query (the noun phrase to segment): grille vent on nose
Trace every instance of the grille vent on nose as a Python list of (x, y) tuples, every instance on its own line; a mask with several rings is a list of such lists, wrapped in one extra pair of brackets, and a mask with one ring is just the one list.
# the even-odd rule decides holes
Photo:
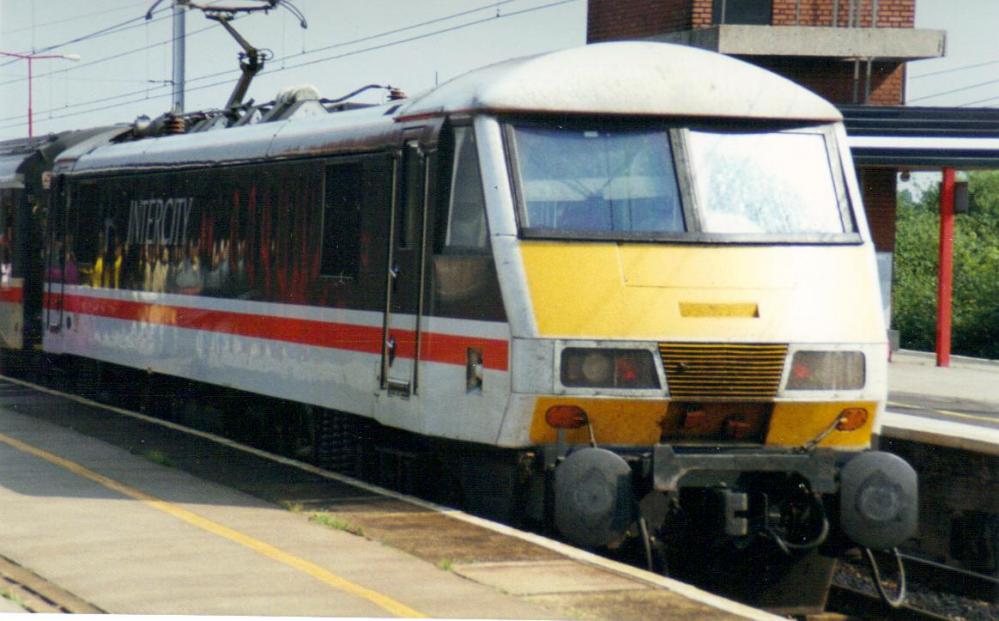
[(774, 398), (778, 391), (788, 348), (787, 344), (716, 344), (694, 343), (659, 343), (659, 350), (664, 366), (670, 395), (675, 398), (713, 399), (720, 398), (739, 398), (762, 399)]

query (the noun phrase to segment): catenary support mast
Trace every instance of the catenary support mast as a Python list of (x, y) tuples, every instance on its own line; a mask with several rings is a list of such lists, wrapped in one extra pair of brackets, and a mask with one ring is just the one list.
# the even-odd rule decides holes
[(173, 6), (173, 58), (172, 81), (173, 88), (172, 103), (172, 111), (176, 114), (183, 113), (185, 105), (184, 99), (185, 85), (185, 7), (186, 3), (181, 0), (175, 0)]

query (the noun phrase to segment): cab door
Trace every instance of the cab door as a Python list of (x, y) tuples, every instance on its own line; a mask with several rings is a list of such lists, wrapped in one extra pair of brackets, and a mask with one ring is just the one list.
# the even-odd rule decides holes
[(67, 214), (69, 199), (69, 190), (63, 177), (59, 177), (53, 192), (47, 217), (44, 260), (44, 322), (46, 329), (43, 338), (45, 350), (51, 353), (63, 353), (63, 348), (61, 334), (63, 325), (66, 260), (66, 236)]
[(427, 157), (418, 139), (405, 141), (396, 165), (394, 198), (389, 217), (388, 256), (386, 275), (381, 376), (381, 388), (390, 398), (409, 399), (416, 394), (419, 380), (419, 358), (421, 331), (421, 317), (424, 307), (424, 294), (427, 224), (426, 209)]

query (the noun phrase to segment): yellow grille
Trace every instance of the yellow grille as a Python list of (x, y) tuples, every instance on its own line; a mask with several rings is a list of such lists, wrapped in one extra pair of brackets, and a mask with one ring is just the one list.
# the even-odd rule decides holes
[(693, 343), (660, 343), (659, 348), (665, 369), (670, 395), (675, 398), (711, 399), (716, 398), (745, 398), (762, 399), (775, 397), (779, 387), (788, 346), (784, 344), (715, 344)]

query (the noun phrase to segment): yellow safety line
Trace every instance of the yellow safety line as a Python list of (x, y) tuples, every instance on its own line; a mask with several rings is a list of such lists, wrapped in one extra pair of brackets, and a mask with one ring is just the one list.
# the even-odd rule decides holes
[(886, 405), (894, 407), (901, 407), (910, 409), (914, 409), (938, 413), (946, 416), (969, 419), (978, 420), (995, 424), (999, 424), (999, 416), (991, 417), (975, 415), (928, 407), (889, 401)]
[(122, 483), (97, 473), (77, 463), (60, 457), (0, 433), (0, 442), (54, 464), (102, 486), (143, 503), (200, 529), (242, 545), (266, 557), (296, 569), (332, 587), (367, 600), (397, 617), (423, 618), (428, 616), (389, 597), (345, 579), (313, 563), (295, 556), (278, 548), (220, 524)]

